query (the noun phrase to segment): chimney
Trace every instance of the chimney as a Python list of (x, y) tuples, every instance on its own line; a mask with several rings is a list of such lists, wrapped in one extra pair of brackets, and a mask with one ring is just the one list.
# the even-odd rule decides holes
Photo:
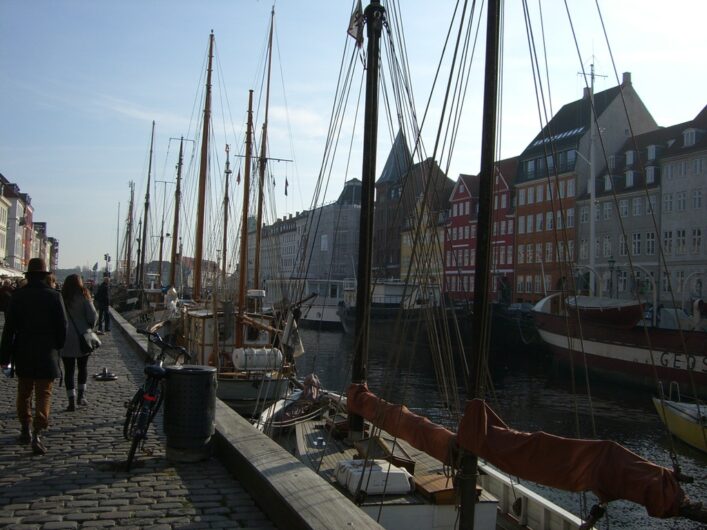
[(632, 84), (631, 81), (631, 73), (629, 72), (625, 72), (623, 73), (622, 82), (622, 86), (629, 86)]
[(583, 99), (588, 99), (590, 96), (590, 87), (585, 86), (583, 92)]

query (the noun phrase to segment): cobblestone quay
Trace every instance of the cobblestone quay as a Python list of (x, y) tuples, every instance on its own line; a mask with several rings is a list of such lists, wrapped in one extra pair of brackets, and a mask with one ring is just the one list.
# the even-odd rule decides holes
[[(138, 453), (134, 469), (127, 473), (122, 470), (129, 447), (122, 434), (125, 402), (130, 399), (143, 380), (143, 362), (114, 325), (113, 332), (102, 336), (103, 344), (90, 358), (86, 407), (77, 407), (76, 412), (65, 412), (67, 401), (65, 388), (55, 383), (49, 429), (44, 439), (49, 451), (45, 456), (33, 456), (30, 446), (16, 445), (19, 424), (15, 412), (16, 380), (0, 375), (0, 527), (50, 529), (113, 527), (130, 528), (235, 528), (267, 529), (275, 528), (238, 480), (215, 458), (193, 464), (170, 464), (166, 459), (161, 412), (151, 427), (147, 445), (152, 454)], [(119, 377), (116, 381), (98, 382), (92, 377), (105, 367)]]

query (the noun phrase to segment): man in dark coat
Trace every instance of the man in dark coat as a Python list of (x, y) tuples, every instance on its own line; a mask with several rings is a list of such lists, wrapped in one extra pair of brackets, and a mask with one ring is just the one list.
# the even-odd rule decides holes
[[(49, 272), (43, 259), (33, 258), (29, 261), (26, 276), (28, 282), (25, 286), (14, 291), (8, 308), (0, 346), (0, 364), (4, 366), (11, 362), (18, 379), (16, 407), (22, 431), (17, 441), (22, 444), (31, 444), (34, 454), (46, 454), (46, 449), (40, 436), (48, 426), (53, 383), (60, 375), (59, 350), (64, 346), (67, 322), (60, 293), (50, 287), (46, 280)], [(35, 414), (32, 423), (32, 400), (34, 392)], [(34, 430), (30, 438), (30, 424)]]
[(103, 282), (98, 288), (94, 298), (99, 313), (98, 322), (98, 333), (101, 334), (105, 329), (105, 332), (110, 332), (110, 319), (109, 315), (110, 295), (110, 277), (106, 274), (103, 278)]

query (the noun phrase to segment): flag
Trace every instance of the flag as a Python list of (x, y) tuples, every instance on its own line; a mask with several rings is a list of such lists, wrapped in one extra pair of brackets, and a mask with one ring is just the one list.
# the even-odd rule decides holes
[(236, 181), (237, 181), (237, 184), (240, 184), (241, 179), (241, 175), (240, 168), (239, 168)]
[(289, 195), (288, 194), (288, 188), (289, 184), (286, 176), (285, 183), (285, 196)]
[(97, 271), (98, 267), (98, 263), (96, 262), (92, 268), (93, 271)]
[(350, 22), (347, 33), (356, 40), (356, 46), (361, 47), (363, 43), (363, 13), (361, 4), (361, 0), (359, 0), (351, 15)]

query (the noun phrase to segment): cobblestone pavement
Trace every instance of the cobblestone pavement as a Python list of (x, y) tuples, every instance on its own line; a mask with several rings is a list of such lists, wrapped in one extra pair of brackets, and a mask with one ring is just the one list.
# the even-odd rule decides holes
[[(276, 528), (237, 480), (214, 458), (194, 464), (171, 463), (166, 460), (161, 413), (155, 418), (147, 445), (153, 454), (137, 454), (133, 470), (129, 473), (122, 470), (129, 446), (121, 434), (125, 410), (124, 405), (142, 381), (142, 361), (115, 328), (111, 333), (102, 336), (103, 346), (90, 357), (87, 396), (89, 405), (66, 413), (67, 400), (65, 388), (55, 383), (49, 429), (44, 439), (49, 451), (45, 456), (34, 456), (29, 446), (16, 445), (19, 424), (15, 412), (16, 380), (0, 375), (0, 527), (23, 529), (58, 529), (107, 527), (136, 528), (237, 528), (270, 529)], [(119, 377), (113, 382), (97, 382), (93, 378), (104, 366)]]

